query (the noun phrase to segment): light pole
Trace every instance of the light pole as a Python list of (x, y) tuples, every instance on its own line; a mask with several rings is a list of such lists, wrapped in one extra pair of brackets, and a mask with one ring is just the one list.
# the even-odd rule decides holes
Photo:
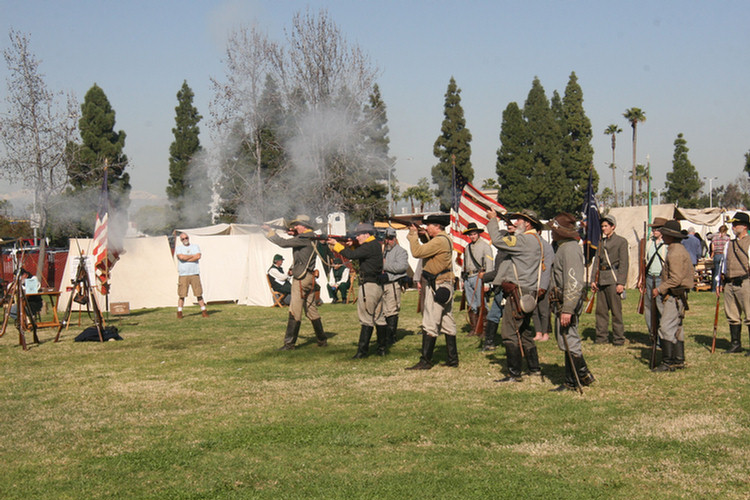
[(713, 208), (712, 201), (712, 181), (718, 179), (718, 177), (705, 177), (704, 175), (703, 179), (709, 181), (709, 192), (710, 208)]

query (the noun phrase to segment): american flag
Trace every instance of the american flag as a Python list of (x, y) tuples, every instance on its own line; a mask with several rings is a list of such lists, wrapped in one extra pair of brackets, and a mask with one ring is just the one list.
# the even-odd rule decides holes
[[(462, 233), (472, 221), (482, 228), (486, 227), (488, 220), (485, 213), (491, 208), (501, 212), (505, 212), (505, 207), (495, 200), (489, 197), (476, 188), (470, 183), (466, 183), (462, 190), (458, 205), (458, 211), (451, 211), (451, 234), (454, 244), (454, 250), (459, 253), (459, 260), (466, 246), (471, 240)], [(485, 239), (491, 244), (490, 235), (485, 231), (479, 236)]]
[(110, 219), (109, 214), (109, 207), (107, 175), (107, 169), (105, 165), (102, 187), (100, 195), (100, 204), (97, 214), (94, 232), (94, 243), (93, 254), (96, 277), (102, 294), (107, 294), (109, 290), (109, 272), (118, 260), (120, 251), (110, 243), (109, 232)]

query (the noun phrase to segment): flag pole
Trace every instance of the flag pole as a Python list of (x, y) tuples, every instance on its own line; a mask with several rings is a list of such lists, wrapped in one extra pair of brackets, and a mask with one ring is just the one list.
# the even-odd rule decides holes
[[(109, 319), (109, 289), (110, 285), (109, 272), (109, 227), (107, 230), (107, 239), (105, 259), (105, 271), (106, 280), (104, 289), (105, 293), (105, 307), (106, 319)], [(104, 183), (106, 188), (104, 192), (106, 197), (105, 204), (107, 211), (109, 212), (108, 182), (108, 159), (105, 157), (104, 164)], [(106, 326), (103, 319), (103, 326)], [(109, 220), (109, 213), (108, 218)]]

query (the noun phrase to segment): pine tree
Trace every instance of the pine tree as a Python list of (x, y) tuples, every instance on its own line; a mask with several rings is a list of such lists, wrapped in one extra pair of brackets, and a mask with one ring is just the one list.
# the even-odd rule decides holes
[[(582, 205), (588, 182), (589, 172), (593, 164), (592, 129), (590, 119), (586, 116), (583, 106), (583, 92), (577, 80), (576, 73), (571, 72), (562, 103), (563, 118), (562, 123), (562, 153), (561, 162), (570, 186), (566, 202), (560, 209), (573, 213)], [(593, 182), (594, 186), (595, 193), (598, 185), (598, 174), (594, 168)]]
[(682, 133), (679, 133), (676, 140), (674, 141), (673, 170), (666, 175), (667, 179), (665, 184), (666, 190), (665, 199), (670, 203), (675, 203), (682, 207), (691, 208), (696, 208), (698, 197), (703, 184), (697, 171), (688, 158), (688, 153), (687, 142), (684, 138)]
[(126, 135), (124, 131), (114, 132), (115, 114), (104, 92), (98, 85), (94, 84), (86, 94), (81, 109), (81, 117), (79, 121), (79, 128), (82, 144), (70, 143), (68, 149), (69, 158), (68, 177), (74, 194), (92, 188), (99, 187), (102, 183), (105, 159), (108, 165), (108, 180), (110, 199), (114, 208), (126, 209), (129, 203), (129, 174), (124, 171), (128, 164), (128, 159), (123, 153)]
[(503, 113), (500, 136), (501, 146), (497, 152), (496, 170), (500, 187), (498, 194), (498, 201), (510, 210), (519, 210), (530, 206), (534, 198), (530, 183), (533, 169), (533, 165), (528, 145), (528, 129), (521, 110), (516, 102), (510, 102)]
[(527, 122), (529, 140), (528, 144), (533, 164), (530, 187), (533, 192), (533, 202), (525, 207), (536, 210), (541, 217), (550, 218), (559, 213), (561, 208), (566, 206), (566, 198), (571, 186), (560, 161), (561, 144), (559, 127), (555, 121), (543, 88), (538, 78), (535, 78), (524, 106), (523, 115)]
[(174, 216), (174, 227), (183, 227), (186, 221), (183, 213), (185, 197), (191, 198), (190, 192), (194, 186), (189, 174), (189, 167), (191, 160), (201, 151), (198, 122), (203, 118), (193, 104), (194, 93), (185, 80), (177, 95), (178, 104), (175, 110), (175, 127), (171, 130), (175, 138), (170, 146), (169, 171), (169, 180), (166, 190)]
[(433, 183), (437, 185), (436, 194), (440, 200), (441, 210), (447, 211), (451, 208), (453, 173), (453, 162), (455, 157), (456, 174), (461, 176), (468, 182), (473, 181), (474, 173), (470, 160), (471, 154), (470, 142), (472, 138), (469, 130), (466, 126), (460, 95), (461, 90), (457, 86), (455, 80), (452, 76), (445, 95), (444, 118), (441, 128), (441, 134), (435, 142), (433, 153), (439, 162), (432, 168), (432, 175)]

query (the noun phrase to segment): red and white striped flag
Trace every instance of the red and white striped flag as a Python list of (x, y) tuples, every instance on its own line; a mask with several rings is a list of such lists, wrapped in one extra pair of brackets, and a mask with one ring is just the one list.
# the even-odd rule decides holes
[[(451, 211), (451, 234), (454, 244), (454, 249), (459, 255), (457, 260), (460, 262), (463, 253), (466, 246), (470, 241), (469, 237), (464, 235), (462, 231), (466, 230), (469, 223), (473, 222), (484, 228), (488, 221), (486, 213), (491, 207), (500, 212), (505, 212), (505, 207), (495, 200), (489, 197), (469, 183), (465, 183), (459, 202), (458, 213)], [(485, 239), (491, 244), (491, 240), (489, 235), (485, 230), (480, 236)]]
[(119, 259), (120, 250), (110, 243), (109, 232), (110, 219), (109, 214), (108, 183), (107, 169), (105, 164), (103, 181), (100, 196), (100, 204), (97, 214), (94, 232), (94, 247), (92, 252), (94, 260), (95, 273), (102, 294), (107, 294), (109, 290), (109, 275), (110, 271), (114, 265)]

